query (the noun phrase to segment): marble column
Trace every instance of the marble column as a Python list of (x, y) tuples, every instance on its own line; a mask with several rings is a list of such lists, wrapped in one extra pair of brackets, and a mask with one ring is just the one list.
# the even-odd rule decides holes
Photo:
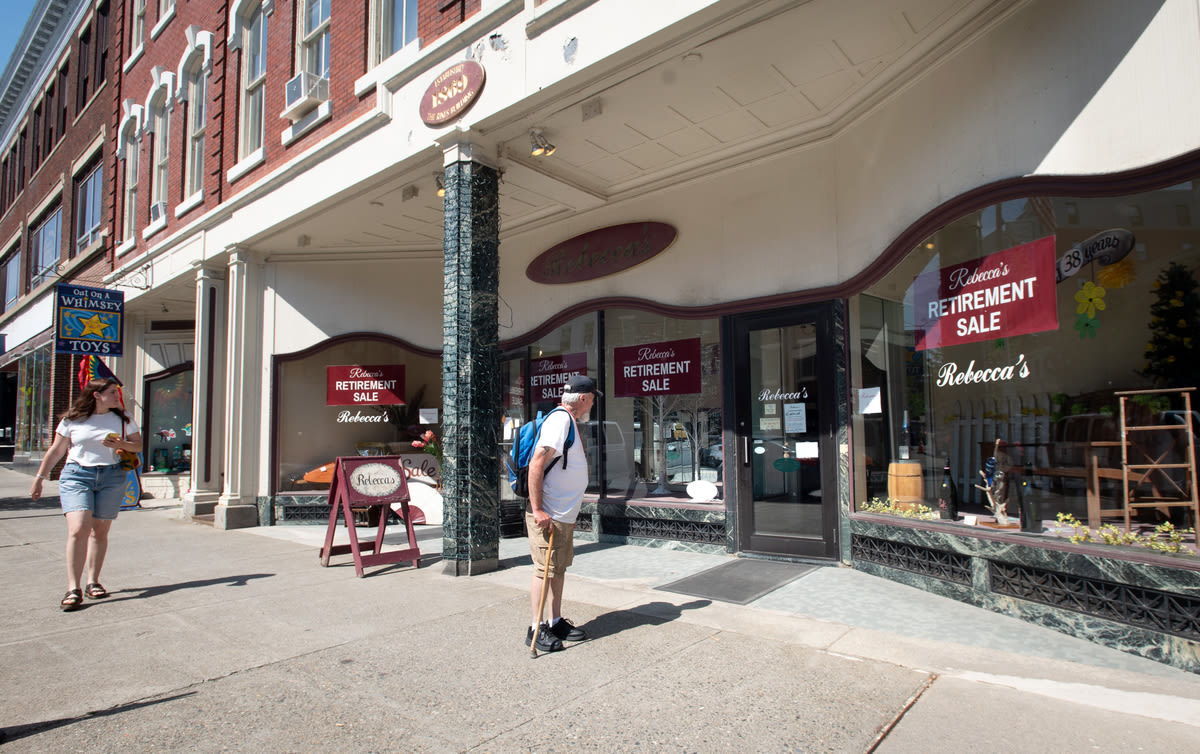
[(443, 548), (444, 572), (453, 575), (472, 575), (497, 570), (499, 557), (499, 500), (500, 466), (498, 434), (501, 415), (498, 334), (498, 170), (485, 162), (469, 142), (458, 142), (445, 147), (444, 255), (443, 450)]
[(260, 264), (248, 250), (235, 247), (230, 250), (227, 275), (227, 333), (225, 369), (223, 488), (214, 512), (214, 526), (224, 529), (241, 528), (259, 525), (258, 509), (253, 480), (259, 456), (258, 368), (258, 346), (259, 320), (257, 307)]
[(225, 321), (225, 277), (223, 271), (198, 262), (194, 266), (196, 276), (193, 406), (191, 443), (192, 447), (190, 489), (183, 497), (185, 516), (213, 513), (222, 489), (224, 373)]

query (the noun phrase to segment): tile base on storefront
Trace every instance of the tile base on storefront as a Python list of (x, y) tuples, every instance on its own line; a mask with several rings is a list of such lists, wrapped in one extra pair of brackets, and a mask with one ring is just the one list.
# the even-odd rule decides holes
[(726, 553), (726, 512), (723, 504), (711, 505), (666, 505), (647, 503), (585, 501), (576, 529), (578, 538), (606, 543), (629, 544), (666, 549), (711, 553)]
[(850, 519), (852, 564), (856, 569), (1047, 627), (1200, 674), (1200, 560), (1192, 557), (1151, 555), (1137, 562), (1111, 556), (1107, 548), (1066, 545), (1060, 540), (1021, 542), (1022, 535), (964, 536), (945, 529), (929, 529), (884, 522), (875, 517)]

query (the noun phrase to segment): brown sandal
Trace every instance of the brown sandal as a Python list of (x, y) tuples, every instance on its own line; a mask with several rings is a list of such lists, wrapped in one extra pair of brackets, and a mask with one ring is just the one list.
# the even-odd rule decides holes
[(91, 583), (87, 585), (84, 592), (89, 599), (102, 599), (109, 596), (109, 592), (99, 583)]
[(60, 607), (62, 611), (67, 612), (76, 610), (82, 605), (83, 601), (82, 592), (78, 589), (73, 589), (66, 592), (60, 603)]

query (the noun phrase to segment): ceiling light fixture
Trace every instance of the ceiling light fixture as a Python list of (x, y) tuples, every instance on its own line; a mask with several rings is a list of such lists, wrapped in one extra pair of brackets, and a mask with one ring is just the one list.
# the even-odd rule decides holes
[(542, 130), (535, 128), (530, 131), (531, 148), (530, 155), (534, 157), (547, 156), (553, 155), (557, 148), (547, 140), (543, 134)]
[(444, 180), (441, 174), (435, 174), (435, 184), (437, 197), (441, 198), (445, 197), (446, 189)]

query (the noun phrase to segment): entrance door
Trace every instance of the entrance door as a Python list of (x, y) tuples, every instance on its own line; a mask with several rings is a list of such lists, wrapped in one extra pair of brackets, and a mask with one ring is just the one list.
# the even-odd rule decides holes
[(837, 486), (834, 428), (835, 407), (831, 317), (827, 306), (813, 306), (767, 315), (743, 315), (730, 320), (733, 368), (734, 435), (736, 439), (738, 539), (741, 550), (772, 554), (824, 558), (836, 558)]

